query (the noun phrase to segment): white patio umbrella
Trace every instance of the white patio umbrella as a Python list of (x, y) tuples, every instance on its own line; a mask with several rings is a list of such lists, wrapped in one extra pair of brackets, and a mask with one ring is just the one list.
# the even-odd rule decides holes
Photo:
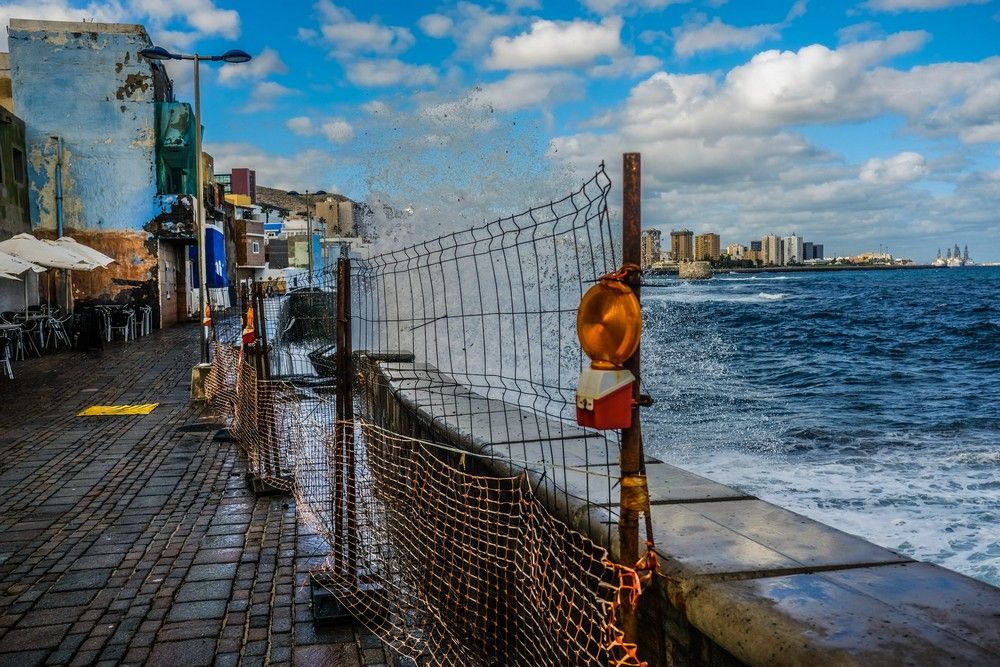
[[(0, 274), (8, 278), (19, 280), (15, 275), (26, 274), (30, 271), (40, 273), (46, 270), (44, 267), (25, 260), (19, 257), (0, 250)], [(25, 314), (27, 314), (28, 306), (28, 281), (23, 279), (24, 287), (24, 294)]]
[(108, 256), (93, 248), (75, 241), (72, 237), (64, 236), (55, 240), (54, 243), (66, 248), (84, 259), (104, 267), (116, 261), (114, 258)]
[[(86, 260), (81, 256), (58, 244), (38, 239), (30, 234), (22, 233), (4, 241), (0, 241), (0, 251), (4, 252), (41, 267), (74, 270), (90, 271), (99, 267), (99, 264)], [(25, 283), (25, 314), (27, 317), (27, 283)]]
[(0, 241), (0, 250), (6, 253), (43, 267), (73, 270), (93, 270), (98, 264), (88, 260), (57, 244), (48, 242), (38, 239), (30, 234), (22, 233), (4, 241)]

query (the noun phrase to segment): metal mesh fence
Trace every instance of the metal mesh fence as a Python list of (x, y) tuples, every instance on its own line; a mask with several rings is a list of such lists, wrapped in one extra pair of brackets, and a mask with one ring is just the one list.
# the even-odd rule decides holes
[[(577, 191), (562, 199), (481, 226), (364, 259), (350, 258), (338, 304), (338, 274), (323, 270), (308, 276), (303, 287), (278, 295), (259, 282), (242, 289), (236, 310), (215, 315), (215, 355), (206, 390), (212, 405), (230, 419), (233, 436), (247, 454), (251, 475), (276, 489), (294, 491), (299, 510), (331, 544), (331, 557), (318, 578), (347, 608), (400, 652), (436, 664), (641, 664), (614, 624), (620, 599), (639, 594), (635, 570), (613, 564), (606, 553), (616, 512), (618, 438), (581, 429), (574, 422), (574, 385), (584, 361), (575, 336), (576, 307), (589, 285), (617, 268), (607, 204), (610, 181), (603, 167)], [(423, 426), (399, 435), (400, 424), (382, 409), (393, 401), (418, 408)], [(360, 375), (344, 376), (352, 348), (360, 350)], [(584, 517), (568, 526), (552, 517), (552, 510)], [(350, 394), (359, 380), (361, 400), (355, 403)], [(354, 344), (336, 350), (349, 334)]]
[(575, 333), (577, 308), (584, 291), (600, 277), (618, 268), (607, 203), (611, 183), (603, 167), (577, 191), (557, 201), (463, 231), (352, 262), (354, 348), (373, 352), (410, 351), (418, 361), (435, 367), (479, 394), (529, 408), (534, 412), (564, 421), (573, 421), (575, 381), (584, 362)]
[[(621, 597), (639, 593), (635, 571), (612, 563), (604, 550), (551, 516), (535, 497), (525, 476), (501, 477), (471, 472), (480, 467), (453, 449), (393, 433), (365, 420), (341, 425), (344, 447), (332, 450), (307, 437), (296, 455), (297, 501), (312, 525), (329, 540), (335, 551), (316, 577), (356, 617), (361, 618), (396, 651), (431, 665), (640, 665), (634, 646), (625, 644), (614, 622)], [(342, 460), (354, 456), (354, 474), (337, 475)]]

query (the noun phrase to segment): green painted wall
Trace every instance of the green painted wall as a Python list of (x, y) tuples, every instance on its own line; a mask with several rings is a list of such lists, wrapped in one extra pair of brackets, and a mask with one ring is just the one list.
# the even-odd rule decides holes
[[(19, 233), (31, 231), (28, 200), (27, 157), (25, 135), (25, 122), (5, 109), (0, 108), (0, 176), (0, 240), (6, 239)], [(19, 159), (15, 159), (15, 154), (19, 154)]]

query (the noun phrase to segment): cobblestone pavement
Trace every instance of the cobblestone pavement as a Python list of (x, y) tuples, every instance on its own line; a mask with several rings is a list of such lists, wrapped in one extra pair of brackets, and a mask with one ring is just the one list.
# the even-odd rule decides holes
[[(194, 411), (187, 400), (190, 368), (197, 354), (197, 327), (185, 326), (158, 332), (134, 342), (111, 344), (97, 357), (67, 351), (15, 364), (16, 380), (0, 380), (0, 665), (140, 663), (192, 667), (199, 665), (274, 664), (378, 665), (391, 663), (378, 639), (353, 626), (316, 627), (310, 617), (308, 570), (323, 560), (325, 543), (298, 521), (291, 497), (253, 497), (243, 482), (244, 459), (234, 442), (213, 442), (212, 417)], [(92, 404), (130, 404), (159, 402), (160, 406), (147, 416), (77, 417), (78, 411)]]

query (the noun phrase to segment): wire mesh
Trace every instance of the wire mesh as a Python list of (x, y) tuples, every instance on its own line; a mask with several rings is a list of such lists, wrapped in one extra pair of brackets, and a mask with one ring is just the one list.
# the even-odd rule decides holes
[[(356, 617), (364, 619), (370, 628), (398, 652), (434, 665), (639, 665), (634, 646), (624, 644), (614, 621), (620, 597), (634, 594), (638, 586), (635, 571), (612, 563), (606, 551), (553, 517), (535, 497), (525, 476), (504, 477), (470, 472), (477, 466), (450, 448), (394, 433), (365, 420), (340, 425), (342, 448), (316, 446), (316, 439), (304, 438), (296, 455), (297, 503), (313, 527), (328, 539), (335, 550), (316, 577)], [(351, 449), (355, 456), (354, 474), (334, 475), (334, 485), (324, 485)]]
[(584, 291), (598, 278), (618, 268), (607, 203), (611, 183), (603, 167), (578, 190), (559, 200), (479, 226), (353, 262), (352, 283), (355, 348), (374, 352), (411, 351), (419, 362), (430, 364), (481, 395), (519, 405), (564, 422), (573, 420), (575, 382), (584, 360), (575, 333), (577, 308)]
[[(330, 559), (317, 577), (357, 617), (401, 653), (439, 665), (506, 664), (641, 664), (614, 624), (619, 600), (639, 592), (634, 570), (614, 564), (608, 557), (616, 498), (618, 439), (576, 427), (574, 387), (584, 361), (575, 334), (576, 307), (589, 285), (618, 267), (607, 204), (611, 183), (603, 167), (579, 189), (563, 199), (470, 229), (363, 259), (350, 258), (350, 288), (340, 296), (350, 302), (350, 325), (359, 373), (346, 379), (337, 365), (337, 273), (323, 270), (306, 277), (303, 287), (279, 294), (258, 283), (241, 288), (236, 310), (214, 316), (216, 345), (206, 391), (215, 408), (231, 420), (233, 436), (246, 452), (251, 473), (275, 487), (294, 492), (299, 510), (331, 546)], [(359, 419), (337, 421), (357, 408)], [(408, 418), (392, 406), (409, 405)]]
[[(575, 386), (585, 360), (576, 337), (577, 308), (585, 291), (601, 277), (617, 269), (616, 242), (607, 208), (611, 182), (603, 166), (576, 191), (561, 199), (477, 227), (351, 262), (353, 346), (376, 358), (405, 358), (408, 351), (418, 365), (367, 374), (368, 382), (389, 382), (395, 398), (417, 407), (438, 430), (425, 433), (438, 438), (457, 435), (470, 446), (501, 461), (521, 460), (543, 470), (540, 491), (553, 511), (575, 510), (585, 524), (576, 526), (605, 545), (611, 545), (618, 455), (618, 432), (600, 433), (579, 428), (575, 422)], [(594, 504), (605, 507), (603, 517), (588, 510)], [(382, 423), (381, 417), (369, 412), (367, 417)]]

